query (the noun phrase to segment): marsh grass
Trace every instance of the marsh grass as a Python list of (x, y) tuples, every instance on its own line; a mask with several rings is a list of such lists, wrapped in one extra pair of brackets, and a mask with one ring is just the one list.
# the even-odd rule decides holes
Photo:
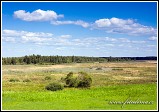
[[(99, 64), (91, 63), (70, 64), (54, 65), (3, 65), (2, 68), (2, 109), (11, 110), (17, 110), (15, 109), (25, 110), (76, 110), (122, 110), (121, 106), (122, 105), (109, 105), (107, 101), (114, 100), (124, 100), (130, 96), (134, 99), (139, 98), (143, 100), (153, 100), (155, 104), (151, 105), (126, 105), (123, 110), (147, 110), (152, 109), (150, 110), (156, 109), (157, 104), (156, 102), (157, 98), (156, 91), (157, 87), (156, 81), (157, 83), (157, 65), (152, 63), (144, 62), (133, 62), (129, 63), (97, 63)], [(71, 70), (76, 77), (80, 71), (87, 72), (92, 79), (92, 85), (90, 89), (65, 88), (64, 90), (60, 91), (53, 92), (45, 90), (45, 86), (53, 82), (61, 82), (61, 78), (66, 76)], [(9, 82), (9, 80), (15, 78), (21, 81), (19, 82)], [(22, 81), (26, 79), (32, 80), (30, 82), (26, 83)], [(45, 80), (46, 75), (47, 76), (51, 77), (51, 80)], [(96, 70), (96, 68), (102, 68), (102, 70)], [(113, 70), (113, 68), (118, 69), (123, 69), (121, 70)]]

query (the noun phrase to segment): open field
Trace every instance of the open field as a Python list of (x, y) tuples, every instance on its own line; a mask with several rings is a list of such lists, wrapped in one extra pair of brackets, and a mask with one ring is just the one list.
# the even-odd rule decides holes
[[(2, 109), (7, 110), (68, 110), (153, 110), (157, 109), (157, 83), (156, 85), (157, 79), (157, 65), (155, 61), (149, 61), (145, 62), (131, 62), (109, 63), (75, 63), (71, 64), (51, 65), (2, 65), (2, 74), (3, 72), (2, 78), (3, 82), (2, 83)], [(66, 76), (71, 71), (76, 75), (79, 71), (84, 71), (91, 75), (93, 81), (90, 89), (65, 88), (64, 90), (60, 91), (53, 92), (45, 90), (46, 85), (51, 82), (60, 82), (61, 78)], [(110, 101), (124, 101), (129, 98), (133, 101), (138, 99), (142, 101), (153, 101), (153, 104), (128, 104), (121, 108), (121, 104), (109, 104)], [(19, 80), (18, 82), (11, 82), (8, 80), (15, 78)], [(51, 80), (45, 80), (46, 75), (47, 76), (51, 77)], [(30, 82), (22, 82), (26, 79), (30, 79)]]

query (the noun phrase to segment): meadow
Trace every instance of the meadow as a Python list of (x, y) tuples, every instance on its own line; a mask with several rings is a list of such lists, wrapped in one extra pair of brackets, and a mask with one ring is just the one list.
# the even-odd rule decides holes
[[(49, 65), (2, 65), (2, 109), (5, 110), (156, 110), (157, 108), (157, 61), (133, 62), (120, 62), (98, 63), (73, 63), (69, 64)], [(64, 88), (64, 90), (56, 91), (49, 91), (45, 89), (46, 85), (52, 82), (60, 82), (62, 77), (66, 77), (69, 72), (73, 72), (75, 75), (82, 71), (87, 72), (91, 76), (92, 80), (92, 85), (89, 89), (69, 88)], [(152, 101), (152, 104), (125, 104), (122, 108), (122, 104), (110, 104), (109, 101), (118, 101), (123, 102), (128, 98), (134, 101), (138, 100), (143, 101)], [(52, 78), (49, 80), (45, 80), (46, 76)], [(9, 81), (12, 79), (14, 81)]]

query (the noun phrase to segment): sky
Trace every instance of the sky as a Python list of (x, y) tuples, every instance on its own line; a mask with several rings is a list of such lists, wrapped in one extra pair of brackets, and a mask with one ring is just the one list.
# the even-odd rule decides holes
[(108, 57), (110, 56), (117, 57), (128, 57), (157, 56), (157, 39), (158, 41), (157, 32), (157, 2), (2, 2), (2, 12), (1, 10), (2, 18), (1, 34), (2, 44), (2, 57), (16, 57), (35, 54), (46, 55), (74, 56)]

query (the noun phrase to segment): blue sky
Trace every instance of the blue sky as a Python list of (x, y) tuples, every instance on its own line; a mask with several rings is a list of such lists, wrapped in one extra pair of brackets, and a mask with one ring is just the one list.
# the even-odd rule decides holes
[(127, 56), (157, 56), (157, 2), (73, 2), (9, 2), (2, 2), (2, 56), (5, 57), (18, 56), (22, 56), (34, 54), (46, 55), (79, 56), (120, 56), (118, 57)]

